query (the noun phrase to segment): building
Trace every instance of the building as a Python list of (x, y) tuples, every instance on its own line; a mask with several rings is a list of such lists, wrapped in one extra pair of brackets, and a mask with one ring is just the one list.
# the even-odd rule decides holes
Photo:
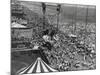
[(19, 46), (21, 47), (22, 44), (23, 47), (28, 46), (30, 45), (30, 41), (32, 38), (33, 29), (31, 28), (29, 28), (23, 25), (19, 24), (15, 22), (14, 21), (11, 25), (11, 36), (12, 44), (12, 48), (15, 48)]
[(12, 32), (12, 37), (15, 38), (23, 38), (21, 37), (31, 39), (32, 38), (32, 34), (33, 30), (32, 28), (27, 28), (26, 26), (19, 24), (15, 22), (13, 22), (11, 26)]

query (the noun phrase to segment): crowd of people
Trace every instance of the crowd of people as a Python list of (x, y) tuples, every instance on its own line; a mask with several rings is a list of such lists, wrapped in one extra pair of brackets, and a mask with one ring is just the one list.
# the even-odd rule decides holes
[[(46, 60), (47, 63), (51, 66), (59, 71), (65, 71), (76, 70), (80, 69), (78, 70), (85, 69), (94, 69), (95, 67), (95, 54), (96, 56), (95, 49), (95, 44), (86, 44), (83, 36), (79, 35), (78, 36), (73, 34), (68, 35), (64, 33), (59, 31), (57, 33), (57, 30), (49, 29), (45, 29), (45, 30), (41, 32), (41, 36), (38, 32), (36, 35), (37, 35), (36, 38), (38, 39), (32, 39), (30, 43), (30, 47), (35, 50), (38, 50), (38, 52), (44, 60)], [(17, 39), (19, 40), (23, 40), (23, 38), (21, 39)], [(26, 40), (25, 38), (24, 40)], [(87, 41), (88, 43), (88, 40)]]
[(59, 71), (64, 71), (82, 69), (94, 69), (95, 67), (95, 48), (91, 47), (90, 46), (85, 44), (84, 40), (80, 40), (82, 39), (76, 36), (66, 36), (63, 34), (59, 33), (55, 33), (55, 31), (51, 31), (49, 34), (49, 30), (45, 30), (47, 31), (44, 31), (43, 35), (44, 43), (42, 43), (41, 47), (45, 48), (44, 49), (43, 51), (45, 54), (47, 59), (51, 66)]

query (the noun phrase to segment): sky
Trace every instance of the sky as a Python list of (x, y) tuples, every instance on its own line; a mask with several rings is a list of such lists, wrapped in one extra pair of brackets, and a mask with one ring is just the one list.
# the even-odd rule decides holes
[(78, 4), (91, 5), (96, 5), (96, 0), (91, 0), (93, 1), (89, 0), (19, 0), (22, 1), (34, 1), (41, 2), (39, 1), (44, 2), (49, 2), (62, 3), (67, 3), (74, 4)]

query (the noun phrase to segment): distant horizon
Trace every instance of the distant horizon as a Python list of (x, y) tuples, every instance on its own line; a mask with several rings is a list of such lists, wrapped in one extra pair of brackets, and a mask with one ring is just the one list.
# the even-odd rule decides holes
[(90, 1), (92, 0), (79, 0), (75, 1), (77, 0), (73, 1), (75, 0), (70, 0), (66, 1), (66, 0), (65, 1), (59, 0), (60, 1), (56, 0), (57, 1), (51, 0), (50, 1), (44, 0), (10, 0), (13, 1), (24, 1), (37, 2), (41, 2), (54, 3), (55, 1), (55, 3), (68, 4), (77, 4), (81, 5), (79, 4), (84, 5), (94, 5), (95, 6), (96, 5), (96, 1), (94, 0)]
[[(87, 6), (88, 8), (88, 20), (87, 18), (88, 22), (92, 22), (95, 23), (96, 21), (96, 13), (95, 15), (96, 11), (96, 6), (94, 5), (88, 5), (90, 6), (85, 5), (71, 4), (61, 4), (62, 8), (61, 6), (61, 12), (59, 16), (59, 23), (62, 23), (60, 24), (70, 22), (73, 20), (73, 22), (76, 18), (76, 21), (80, 21), (85, 22), (86, 20), (85, 21), (87, 14), (86, 16), (87, 10)], [(20, 4), (24, 6), (25, 7), (26, 7), (33, 12), (39, 14), (37, 15), (42, 16), (43, 15), (41, 6), (41, 2), (31, 1), (17, 1), (21, 3)], [(47, 6), (46, 9), (46, 15), (49, 14), (55, 14), (53, 15), (57, 14), (56, 8), (57, 3), (53, 3), (46, 2), (47, 5), (49, 3), (49, 5), (53, 5), (53, 6)], [(76, 11), (77, 9), (77, 16), (75, 19), (76, 13), (75, 15)], [(55, 17), (54, 21), (55, 23), (57, 19)], [(16, 1), (18, 0), (14, 0), (12, 1)], [(52, 7), (54, 6), (56, 7)]]

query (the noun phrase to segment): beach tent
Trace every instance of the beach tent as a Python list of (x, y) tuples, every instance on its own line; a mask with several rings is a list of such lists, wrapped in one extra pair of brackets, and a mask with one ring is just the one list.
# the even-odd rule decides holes
[(35, 73), (41, 73), (50, 72), (54, 72), (58, 71), (52, 68), (48, 65), (39, 57), (38, 57), (36, 61), (29, 66), (21, 69), (22, 70), (18, 71), (18, 75), (27, 75)]

